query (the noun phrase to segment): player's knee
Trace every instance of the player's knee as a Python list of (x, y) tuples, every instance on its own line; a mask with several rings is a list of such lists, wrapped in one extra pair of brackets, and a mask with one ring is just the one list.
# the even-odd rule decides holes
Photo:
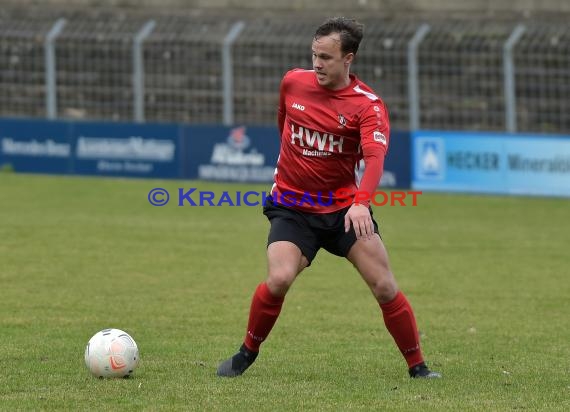
[(296, 275), (295, 270), (289, 270), (282, 268), (282, 269), (270, 271), (267, 281), (267, 285), (271, 293), (275, 296), (283, 296), (285, 295), (295, 279)]
[(371, 288), (374, 295), (378, 302), (383, 303), (389, 302), (394, 299), (398, 292), (398, 288), (395, 282), (391, 279), (382, 279), (377, 281), (373, 284)]

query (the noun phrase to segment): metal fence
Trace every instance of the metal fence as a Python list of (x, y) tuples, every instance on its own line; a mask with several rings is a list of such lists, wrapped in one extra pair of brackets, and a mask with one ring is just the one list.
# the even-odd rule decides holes
[[(0, 116), (128, 121), (244, 124), (257, 125), (274, 124), (281, 75), (293, 67), (311, 68), (310, 44), (315, 27), (324, 19), (310, 16), (220, 18), (201, 15), (131, 15), (100, 12), (92, 15), (64, 14), (45, 14), (32, 16), (0, 14)], [(386, 21), (369, 17), (360, 19), (366, 24), (366, 34), (352, 71), (370, 85), (388, 103), (393, 129), (479, 130), (562, 133), (570, 133), (570, 25), (566, 23), (468, 21)]]

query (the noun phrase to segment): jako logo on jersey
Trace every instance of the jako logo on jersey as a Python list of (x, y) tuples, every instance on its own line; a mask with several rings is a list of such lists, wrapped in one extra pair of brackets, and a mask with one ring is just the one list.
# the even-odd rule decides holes
[(317, 150), (335, 153), (342, 153), (344, 137), (339, 137), (329, 133), (321, 133), (299, 126), (297, 132), (295, 129), (296, 125), (291, 125), (291, 144), (295, 144), (295, 141), (298, 140), (298, 144), (303, 147), (308, 146)]
[(293, 103), (292, 106), (292, 108), (299, 109), (297, 110), (303, 111), (305, 110), (305, 106), (301, 105), (297, 103)]
[(385, 145), (386, 145), (386, 138), (382, 133), (378, 131), (374, 131), (373, 135), (373, 139), (377, 142), (379, 142)]

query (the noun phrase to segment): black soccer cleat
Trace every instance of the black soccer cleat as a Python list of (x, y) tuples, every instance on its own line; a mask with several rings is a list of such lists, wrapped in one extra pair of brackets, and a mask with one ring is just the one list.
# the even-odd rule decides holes
[(243, 343), (238, 352), (233, 356), (220, 364), (217, 370), (217, 375), (223, 377), (234, 377), (242, 375), (246, 370), (255, 360), (258, 354), (257, 352), (253, 352), (248, 350)]
[(426, 364), (423, 362), (409, 369), (410, 378), (436, 379), (443, 377), (440, 373), (432, 371), (428, 368)]

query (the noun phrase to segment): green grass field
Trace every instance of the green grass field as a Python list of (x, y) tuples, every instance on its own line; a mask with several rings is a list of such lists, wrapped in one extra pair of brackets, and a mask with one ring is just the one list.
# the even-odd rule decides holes
[[(0, 174), (0, 410), (241, 410), (246, 411), (303, 410), (336, 411), (359, 410), (570, 410), (570, 285), (568, 266), (570, 259), (570, 201), (562, 199), (426, 194), (419, 197), (419, 206), (375, 208), (396, 277), (415, 309), (426, 359), (445, 378), (438, 381), (409, 380), (404, 362), (385, 329), (378, 306), (350, 263), (320, 251), (314, 264), (301, 275), (287, 297), (282, 313), (254, 366), (243, 377), (225, 380), (214, 375), (218, 363), (235, 352), (243, 339), (252, 291), (266, 275), (265, 248), (268, 224), (259, 207), (177, 207), (174, 201), (163, 207), (152, 207), (147, 200), (149, 190), (160, 185), (174, 194), (179, 187), (213, 191), (268, 190), (268, 186), (244, 186), (182, 181), (161, 181)], [(99, 380), (90, 376), (82, 361), (85, 344), (96, 331), (111, 326), (128, 331), (138, 342), (142, 361), (132, 379)]]

